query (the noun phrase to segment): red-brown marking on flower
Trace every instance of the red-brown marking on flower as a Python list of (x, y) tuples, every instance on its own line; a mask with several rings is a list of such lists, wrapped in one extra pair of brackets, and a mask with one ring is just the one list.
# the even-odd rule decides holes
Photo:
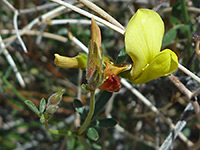
[(116, 76), (118, 75), (112, 74), (108, 77), (107, 78), (99, 88), (99, 89), (104, 90), (111, 92), (118, 92), (120, 90), (121, 86), (121, 84), (119, 78)]

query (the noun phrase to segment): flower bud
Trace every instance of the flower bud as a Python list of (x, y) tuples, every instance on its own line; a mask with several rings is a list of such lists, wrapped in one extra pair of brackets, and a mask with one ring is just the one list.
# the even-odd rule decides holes
[(57, 110), (59, 107), (55, 105), (52, 105), (48, 106), (46, 111), (51, 114), (54, 114)]
[(62, 98), (62, 96), (65, 91), (64, 89), (61, 90), (51, 95), (48, 100), (46, 112), (50, 113), (51, 114), (55, 113), (58, 108), (58, 104), (59, 104)]
[(88, 55), (87, 64), (86, 75), (88, 83), (87, 85), (89, 90), (94, 90), (99, 87), (102, 83), (103, 79), (103, 55), (101, 47), (101, 35), (100, 30), (98, 26), (94, 20), (95, 19), (92, 19), (91, 32), (91, 38), (89, 46), (89, 51)]
[(71, 57), (61, 56), (58, 54), (54, 54), (55, 58), (54, 63), (55, 65), (61, 68), (86, 68), (87, 60), (87, 54), (82, 53), (78, 53), (80, 54), (75, 57)]

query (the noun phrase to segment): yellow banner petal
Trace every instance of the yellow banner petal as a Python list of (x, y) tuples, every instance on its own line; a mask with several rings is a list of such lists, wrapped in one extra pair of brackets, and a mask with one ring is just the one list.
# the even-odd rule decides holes
[(147, 82), (151, 80), (159, 77), (168, 75), (175, 71), (178, 67), (178, 59), (176, 54), (172, 51), (168, 49), (165, 49), (156, 56), (139, 76), (134, 80), (133, 81), (134, 84), (139, 84)]
[(142, 71), (151, 61), (155, 56), (159, 54), (162, 42), (162, 40), (164, 32), (164, 24), (162, 20), (158, 14), (155, 11), (147, 9), (139, 9), (136, 13), (131, 19), (128, 24), (125, 35), (125, 45), (127, 54), (129, 55), (134, 63), (134, 66), (131, 72), (131, 76), (134, 78), (138, 78), (137, 77)]

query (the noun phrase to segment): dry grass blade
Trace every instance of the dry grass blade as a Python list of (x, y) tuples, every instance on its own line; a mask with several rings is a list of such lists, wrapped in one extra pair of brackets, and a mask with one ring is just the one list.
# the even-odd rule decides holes
[(99, 15), (103, 18), (108, 21), (114, 25), (115, 25), (123, 30), (125, 30), (125, 29), (119, 22), (106, 12), (102, 9), (96, 5), (92, 2), (87, 0), (76, 0), (80, 2), (93, 11)]

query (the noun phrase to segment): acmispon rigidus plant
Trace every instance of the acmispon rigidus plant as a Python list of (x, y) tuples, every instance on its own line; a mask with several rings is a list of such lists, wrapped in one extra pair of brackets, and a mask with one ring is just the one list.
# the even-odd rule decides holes
[(169, 75), (177, 69), (178, 65), (178, 59), (175, 53), (169, 49), (166, 49), (160, 52), (164, 33), (164, 24), (161, 18), (155, 11), (147, 9), (139, 9), (136, 13), (131, 19), (128, 24), (125, 35), (125, 46), (127, 54), (129, 55), (134, 63), (129, 75), (129, 79), (135, 84), (139, 84), (144, 83), (156, 78), (163, 76)]
[(81, 53), (78, 55), (74, 57), (69, 57), (61, 56), (57, 54), (55, 54), (55, 58), (54, 62), (56, 66), (63, 68), (79, 68), (86, 69), (87, 86), (87, 90), (88, 89), (92, 91), (96, 89), (97, 88), (108, 91), (113, 92), (117, 92), (120, 90), (121, 86), (119, 78), (116, 76), (120, 73), (127, 70), (130, 70), (131, 65), (122, 65), (124, 64), (118, 65), (114, 64), (108, 57), (104, 56), (103, 56), (101, 44), (101, 33), (100, 29), (96, 23), (94, 19), (92, 19), (91, 22), (91, 39), (89, 45), (89, 51), (88, 55)]
[[(91, 39), (89, 47), (89, 53), (88, 55), (80, 53), (78, 56), (70, 58), (62, 56), (55, 54), (55, 63), (58, 67), (65, 68), (80, 68), (84, 69), (87, 68), (87, 75), (88, 84), (91, 89), (99, 88), (102, 90), (106, 90), (112, 92), (116, 92), (120, 90), (121, 86), (119, 79), (117, 76), (119, 73), (127, 71), (125, 76), (131, 81), (136, 84), (144, 83), (156, 78), (163, 76), (169, 75), (177, 69), (178, 65), (178, 59), (175, 53), (169, 49), (166, 49), (160, 52), (164, 33), (164, 24), (162, 20), (158, 14), (152, 10), (146, 9), (139, 9), (136, 13), (131, 19), (128, 24), (125, 35), (125, 46), (127, 54), (129, 55), (134, 63), (130, 71), (131, 65), (117, 65), (112, 62), (108, 57), (103, 56), (101, 48), (101, 37), (100, 30), (95, 21), (92, 18), (91, 33)], [(103, 71), (103, 75), (101, 75), (102, 69), (102, 64), (104, 69)], [(102, 76), (104, 79), (101, 81)]]

